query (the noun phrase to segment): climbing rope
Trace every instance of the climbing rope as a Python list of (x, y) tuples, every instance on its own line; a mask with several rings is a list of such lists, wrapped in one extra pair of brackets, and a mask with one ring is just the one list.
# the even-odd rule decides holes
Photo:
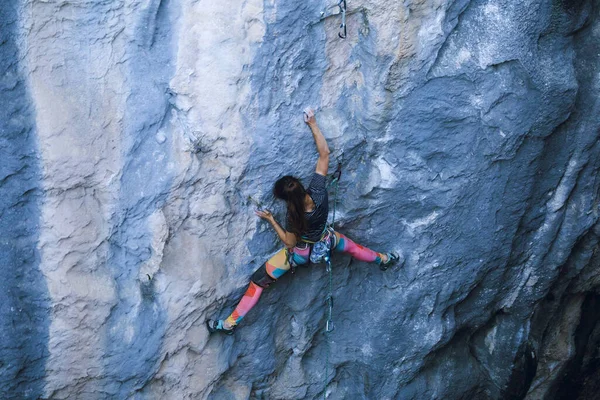
[[(326, 348), (325, 370), (324, 381), (323, 398), (326, 399), (327, 388), (328, 384), (329, 362), (329, 355), (330, 349), (328, 335), (334, 328), (332, 316), (333, 306), (333, 298), (332, 271), (331, 254), (332, 248), (326, 258), (326, 269), (329, 277), (328, 292), (326, 299), (328, 307), (325, 329), (325, 334), (327, 339), (325, 344)], [(330, 226), (334, 229), (338, 192), (338, 184), (341, 177), (342, 169), (342, 163), (338, 161), (338, 165), (336, 170), (332, 176), (333, 178), (328, 188), (334, 185), (334, 195), (333, 214), (332, 221)]]
[[(338, 183), (341, 178), (342, 170), (342, 161), (338, 161), (338, 165), (336, 169), (336, 170), (332, 176), (333, 177), (332, 181), (329, 185), (330, 188), (333, 185), (335, 185), (334, 198), (333, 216), (332, 219), (331, 227), (334, 227), (335, 222), (336, 210), (337, 199)], [(343, 160), (343, 153), (340, 157), (341, 160)]]

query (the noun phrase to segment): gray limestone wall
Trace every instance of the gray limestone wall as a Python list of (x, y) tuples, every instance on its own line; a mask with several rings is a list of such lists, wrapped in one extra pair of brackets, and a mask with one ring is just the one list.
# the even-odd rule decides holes
[[(599, 245), (600, 89), (600, 3), (596, 0), (509, 1), (505, 0), (348, 0), (347, 39), (338, 38), (341, 17), (327, 1), (89, 0), (17, 0), (0, 8), (0, 189), (0, 399), (396, 399), (595, 399), (600, 383)], [(313, 106), (332, 151), (331, 169), (343, 164), (335, 228), (373, 250), (402, 250), (406, 265), (386, 271), (339, 254), (333, 263), (334, 331), (324, 335), (328, 274), (320, 264), (285, 275), (265, 293), (232, 336), (209, 335), (203, 322), (208, 318), (226, 317), (241, 296), (253, 271), (282, 246), (272, 229), (256, 217), (249, 196), (262, 202), (282, 222), (285, 208), (270, 195), (273, 182), (284, 173), (309, 178), (317, 158), (314, 143), (301, 115), (305, 106)]]

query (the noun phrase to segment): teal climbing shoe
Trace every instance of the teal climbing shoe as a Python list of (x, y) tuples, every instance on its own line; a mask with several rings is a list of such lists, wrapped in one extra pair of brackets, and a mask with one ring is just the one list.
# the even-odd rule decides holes
[(395, 264), (400, 264), (401, 267), (404, 263), (404, 259), (402, 255), (394, 252), (388, 252), (390, 253), (385, 253), (387, 256), (387, 260), (386, 262), (382, 262), (378, 265), (382, 271), (385, 271)]
[(235, 326), (230, 329), (226, 329), (223, 324), (223, 320), (214, 320), (210, 319), (206, 321), (207, 327), (210, 333), (214, 333), (219, 332), (229, 335), (233, 335)]

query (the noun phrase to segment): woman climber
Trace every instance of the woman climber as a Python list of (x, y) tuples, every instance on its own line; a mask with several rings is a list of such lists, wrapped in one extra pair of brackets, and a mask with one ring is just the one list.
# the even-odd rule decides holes
[(393, 264), (401, 260), (401, 256), (393, 252), (379, 253), (357, 244), (342, 234), (327, 226), (328, 210), (327, 176), (330, 152), (326, 141), (317, 124), (313, 110), (307, 109), (304, 113), (304, 119), (310, 128), (319, 154), (315, 172), (307, 189), (294, 176), (285, 176), (276, 181), (273, 190), (275, 197), (285, 201), (287, 206), (287, 222), (286, 229), (282, 229), (269, 210), (257, 210), (256, 214), (270, 223), (285, 246), (253, 273), (247, 290), (233, 312), (224, 320), (207, 320), (207, 326), (210, 333), (219, 332), (232, 334), (236, 326), (258, 301), (263, 291), (294, 266), (323, 261), (323, 257), (329, 253), (330, 249), (347, 253), (361, 261), (378, 263), (382, 270), (386, 270)]

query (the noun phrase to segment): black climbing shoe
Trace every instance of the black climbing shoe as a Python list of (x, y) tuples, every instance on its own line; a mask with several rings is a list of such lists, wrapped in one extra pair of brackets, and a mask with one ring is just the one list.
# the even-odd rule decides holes
[(230, 329), (226, 329), (223, 325), (223, 321), (221, 320), (214, 320), (210, 319), (205, 322), (210, 333), (211, 333), (221, 332), (228, 335), (233, 335), (234, 331), (234, 326)]
[(386, 253), (387, 257), (388, 258), (386, 262), (382, 262), (378, 265), (382, 271), (386, 271), (388, 269), (392, 266), (398, 263), (401, 265), (405, 262), (401, 254), (398, 254), (394, 252), (388, 252), (390, 253)]

